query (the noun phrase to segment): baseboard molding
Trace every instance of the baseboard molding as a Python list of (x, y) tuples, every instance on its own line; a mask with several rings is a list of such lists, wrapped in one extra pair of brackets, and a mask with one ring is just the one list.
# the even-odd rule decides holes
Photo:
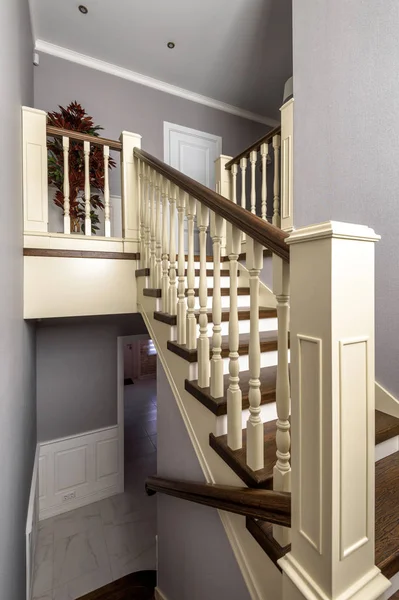
[(399, 401), (389, 392), (379, 384), (376, 381), (375, 386), (375, 408), (380, 411), (391, 415), (395, 417), (399, 418)]
[(51, 441), (40, 444), (40, 448), (38, 464), (39, 478), (39, 519), (42, 520), (80, 507), (116, 494), (123, 492), (123, 455), (121, 457), (120, 430), (118, 426), (111, 427)]
[(33, 467), (27, 515), (26, 528), (26, 596), (27, 600), (31, 600), (33, 595), (33, 588), (34, 560), (38, 528), (39, 514), (39, 493), (38, 478), (39, 446), (37, 444)]
[(154, 594), (155, 600), (168, 600), (167, 598), (161, 591), (157, 586), (154, 591)]

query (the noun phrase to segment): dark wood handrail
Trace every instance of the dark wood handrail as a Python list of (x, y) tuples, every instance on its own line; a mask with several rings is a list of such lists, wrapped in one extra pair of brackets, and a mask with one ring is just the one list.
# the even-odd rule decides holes
[(267, 521), (271, 523), (291, 527), (291, 493), (247, 488), (241, 488), (223, 485), (181, 481), (153, 476), (146, 479), (145, 487), (148, 495), (152, 495), (158, 492), (226, 511)]
[(289, 262), (289, 247), (285, 241), (288, 235), (277, 227), (265, 221), (238, 205), (163, 162), (143, 150), (135, 148), (134, 155), (181, 189), (219, 215), (228, 222), (237, 227), (251, 238), (281, 257), (285, 261)]
[(238, 164), (242, 158), (249, 158), (250, 152), (254, 151), (258, 151), (263, 143), (268, 143), (276, 135), (281, 134), (281, 127), (280, 125), (270, 131), (264, 136), (259, 139), (254, 143), (238, 155), (233, 158), (228, 162), (226, 163), (225, 168), (229, 170), (233, 164)]
[(56, 127), (47, 125), (46, 131), (48, 136), (62, 137), (64, 136), (73, 139), (81, 141), (89, 141), (91, 144), (101, 146), (109, 146), (111, 150), (122, 151), (122, 143), (117, 141), (95, 136), (90, 135), (71, 130)]

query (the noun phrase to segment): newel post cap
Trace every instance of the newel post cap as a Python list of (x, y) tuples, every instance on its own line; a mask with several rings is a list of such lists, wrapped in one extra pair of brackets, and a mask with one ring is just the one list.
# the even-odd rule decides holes
[(294, 230), (285, 241), (290, 245), (309, 241), (329, 238), (353, 240), (361, 241), (376, 242), (382, 238), (374, 232), (374, 230), (366, 226), (336, 221), (328, 221), (323, 223), (304, 227)]

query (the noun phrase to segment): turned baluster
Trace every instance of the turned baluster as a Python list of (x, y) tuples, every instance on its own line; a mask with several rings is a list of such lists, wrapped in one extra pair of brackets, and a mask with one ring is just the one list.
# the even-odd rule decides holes
[(140, 260), (141, 268), (146, 268), (145, 261), (145, 164), (139, 160), (139, 180), (140, 202)]
[(251, 173), (251, 213), (256, 215), (256, 171), (257, 155), (257, 151), (251, 151), (250, 155)]
[(147, 221), (149, 216), (148, 199), (149, 182), (147, 165), (144, 163), (142, 163), (142, 173), (143, 185), (142, 189), (143, 221), (143, 239), (142, 243), (143, 247), (143, 268), (149, 268), (149, 258), (147, 242)]
[(263, 220), (267, 220), (267, 167), (268, 143), (262, 143), (260, 149), (261, 156), (262, 174), (262, 178), (261, 201), (261, 216)]
[(169, 253), (168, 218), (168, 190), (169, 182), (163, 177), (161, 185), (162, 187), (162, 310), (165, 314), (169, 312), (169, 302), (168, 304), (169, 296), (169, 260), (168, 262)]
[(109, 161), (110, 151), (109, 146), (104, 145), (103, 149), (104, 163), (104, 217), (105, 237), (111, 237), (111, 231), (110, 208), (110, 200), (109, 177)]
[(230, 264), (230, 304), (229, 327), (229, 386), (227, 392), (227, 426), (228, 436), (227, 441), (228, 445), (232, 450), (236, 450), (242, 447), (242, 394), (239, 383), (239, 331), (238, 308), (237, 296), (238, 282), (238, 259), (241, 249), (241, 231), (229, 223), (228, 230), (228, 253)]
[(185, 281), (185, 259), (184, 236), (184, 226), (185, 206), (188, 201), (188, 195), (179, 190), (177, 200), (178, 224), (178, 295), (177, 318), (177, 344), (186, 344), (186, 312)]
[(188, 233), (188, 249), (187, 272), (187, 322), (186, 343), (188, 350), (196, 349), (197, 345), (196, 328), (195, 303), (195, 292), (194, 288), (195, 284), (194, 253), (194, 220), (196, 205), (195, 199), (190, 196), (186, 205), (186, 210)]
[(150, 264), (151, 256), (151, 202), (153, 187), (153, 171), (149, 165), (147, 168), (147, 185), (145, 201), (146, 205), (145, 237), (145, 244), (146, 266), (147, 268), (151, 268), (151, 262)]
[(207, 305), (207, 281), (206, 244), (207, 230), (209, 223), (209, 209), (197, 201), (197, 226), (199, 230), (200, 262), (199, 295), (200, 308), (199, 313), (199, 331), (200, 333), (198, 341), (198, 384), (200, 388), (209, 387), (210, 369), (208, 328)]
[(210, 391), (212, 396), (216, 398), (222, 397), (224, 392), (223, 381), (223, 360), (221, 354), (221, 346), (222, 342), (221, 329), (221, 319), (222, 315), (221, 300), (220, 262), (221, 239), (223, 226), (223, 219), (215, 213), (214, 218), (214, 229), (212, 237), (213, 245), (214, 279), (212, 301), (212, 316), (213, 324), (212, 347), (211, 372), (211, 380)]
[(231, 167), (232, 187), (232, 198), (231, 198), (234, 203), (237, 204), (237, 181), (238, 165), (234, 163)]
[(250, 415), (247, 424), (247, 465), (254, 471), (264, 468), (264, 429), (260, 414), (261, 391), (260, 390), (260, 353), (259, 330), (259, 276), (263, 261), (263, 247), (259, 244), (248, 237), (247, 262), (249, 271), (250, 297), (250, 330), (249, 353), (249, 371), (250, 375), (249, 388), (249, 409)]
[(84, 187), (85, 209), (85, 236), (91, 236), (91, 201), (90, 178), (90, 168), (89, 164), (90, 156), (90, 141), (84, 141), (84, 161), (85, 183)]
[(64, 196), (64, 234), (71, 234), (70, 217), (70, 195), (69, 172), (69, 138), (64, 136), (63, 136), (62, 140), (63, 146), (64, 168), (63, 194)]
[(156, 245), (155, 268), (155, 283), (154, 287), (161, 290), (162, 272), (162, 231), (161, 208), (161, 189), (162, 177), (158, 174), (156, 174), (155, 184), (156, 204), (155, 228), (156, 234)]
[(151, 169), (150, 202), (149, 200), (150, 222), (150, 284), (151, 288), (156, 288), (156, 235), (155, 212), (155, 204), (157, 191), (156, 190), (156, 172)]
[(176, 264), (176, 219), (175, 221), (176, 213), (176, 192), (177, 188), (176, 185), (171, 183), (169, 187), (170, 215), (170, 271), (169, 276), (170, 276), (169, 299), (169, 313), (173, 315), (177, 315), (177, 293)]
[[(246, 179), (247, 159), (243, 157), (240, 161), (241, 177), (241, 207), (245, 209), (246, 209)], [(242, 242), (246, 242), (246, 234), (242, 232)]]
[(280, 135), (275, 135), (273, 138), (272, 143), (274, 151), (274, 173), (273, 194), (274, 198), (273, 205), (273, 224), (279, 227), (280, 225), (280, 211), (279, 213), (280, 205), (280, 142), (281, 140)]

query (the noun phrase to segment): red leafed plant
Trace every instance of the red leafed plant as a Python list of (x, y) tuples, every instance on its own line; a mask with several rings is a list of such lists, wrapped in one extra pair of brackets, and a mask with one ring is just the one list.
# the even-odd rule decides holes
[[(84, 231), (85, 217), (85, 211), (84, 190), (85, 182), (83, 142), (70, 139), (69, 150), (70, 215), (71, 221), (71, 231), (76, 232)], [(98, 137), (102, 127), (94, 124), (93, 119), (80, 104), (75, 101), (69, 104), (66, 108), (59, 106), (60, 112), (52, 112), (48, 114), (48, 124), (52, 126), (71, 130)], [(104, 205), (99, 194), (104, 194), (104, 160), (102, 147), (91, 144), (89, 167), (89, 175), (91, 191), (90, 203), (91, 207), (91, 219), (92, 233), (96, 234), (98, 230), (99, 219), (97, 210), (104, 210)], [(48, 141), (48, 180), (50, 185), (54, 185), (57, 189), (54, 199), (55, 205), (64, 210), (64, 196), (63, 192), (64, 176), (64, 165), (62, 137), (51, 137)], [(110, 156), (109, 163), (109, 169), (116, 167), (115, 162)]]

